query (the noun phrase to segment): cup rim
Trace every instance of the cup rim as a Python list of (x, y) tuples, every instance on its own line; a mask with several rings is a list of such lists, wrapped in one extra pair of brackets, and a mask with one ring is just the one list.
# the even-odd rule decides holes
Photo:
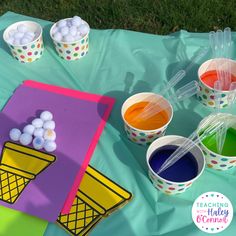
[[(26, 20), (28, 21), (18, 21), (10, 25), (4, 30), (3, 37), (4, 40), (6, 44), (16, 47), (14, 46), (20, 47), (27, 46), (34, 43), (42, 36), (42, 32), (43, 32), (42, 28), (40, 24), (34, 21)], [(8, 43), (8, 41), (6, 39), (6, 34), (9, 29), (15, 25), (17, 25), (21, 23), (21, 24), (25, 23), (25, 24), (29, 23), (29, 22), (34, 24), (39, 28), (40, 32), (40, 33), (36, 39), (26, 44), (22, 44), (16, 45)]]
[[(167, 135), (162, 137), (161, 137), (157, 139), (153, 142), (152, 143), (149, 147), (146, 153), (146, 162), (148, 166), (148, 170), (156, 177), (162, 180), (162, 181), (177, 185), (180, 184), (186, 184), (190, 182), (192, 183), (199, 178), (202, 174), (205, 168), (206, 160), (205, 162), (204, 154), (201, 148), (196, 144), (195, 145), (196, 149), (197, 147), (199, 151), (200, 151), (202, 155), (203, 165), (201, 171), (192, 179), (185, 181), (181, 182), (177, 182), (166, 179), (162, 177), (156, 173), (154, 172), (149, 163), (149, 160), (151, 156), (152, 155), (148, 155), (148, 152), (156, 142), (158, 142), (164, 139), (173, 138), (180, 139), (178, 138), (189, 139), (187, 138), (182, 136), (176, 135)], [(196, 158), (195, 155), (194, 157)]]
[[(52, 40), (58, 43), (65, 44), (72, 44), (80, 42), (82, 40), (88, 36), (90, 32), (90, 27), (88, 23), (84, 20), (82, 18), (82, 21), (86, 23), (89, 27), (89, 29), (88, 33), (84, 35), (81, 39), (74, 41), (70, 42), (66, 42), (55, 40), (52, 34), (52, 31), (53, 29), (60, 20), (56, 22), (51, 26), (50, 31), (50, 36)], [(68, 18), (61, 19), (64, 20), (72, 19), (72, 17)]]
[[(208, 63), (209, 63), (210, 66), (211, 62), (215, 60), (216, 59), (222, 59), (230, 61), (234, 63), (236, 63), (236, 61), (228, 58), (212, 58), (214, 59), (210, 59), (204, 62), (199, 66), (198, 71), (198, 78), (201, 83), (206, 87), (211, 90), (216, 91), (223, 93), (229, 93), (232, 91), (226, 90), (216, 90), (213, 88), (209, 86), (205, 83), (202, 80), (200, 74), (200, 70), (202, 66)], [(208, 71), (206, 70), (204, 73), (205, 73)]]
[[(156, 132), (163, 129), (163, 128), (167, 127), (172, 120), (173, 116), (173, 108), (171, 104), (166, 98), (159, 94), (151, 92), (140, 92), (142, 93), (137, 93), (127, 98), (122, 105), (121, 110), (121, 114), (123, 121), (125, 124), (133, 129), (138, 131), (141, 132), (147, 133)], [(156, 129), (150, 130), (144, 130), (136, 128), (135, 127), (130, 125), (125, 119), (124, 116), (125, 112), (122, 112), (124, 108), (125, 103), (129, 100), (131, 99), (135, 96), (137, 96), (138, 95), (156, 95), (162, 98), (167, 102), (170, 107), (171, 111), (171, 115), (167, 123), (164, 125)]]
[[(203, 142), (199, 139), (200, 140), (200, 144), (207, 150), (211, 153), (218, 157), (219, 157), (219, 156), (223, 158), (234, 159), (236, 158), (236, 154), (235, 156), (226, 156), (215, 152), (211, 150), (207, 147), (205, 146)], [(203, 119), (201, 121), (198, 126), (199, 129), (199, 127), (201, 122), (205, 120), (208, 116)], [(224, 113), (227, 114), (232, 115), (229, 113)]]

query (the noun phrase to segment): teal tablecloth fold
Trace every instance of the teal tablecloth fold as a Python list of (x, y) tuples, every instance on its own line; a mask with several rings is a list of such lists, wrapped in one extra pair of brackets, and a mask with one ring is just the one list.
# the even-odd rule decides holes
[[(193, 56), (203, 47), (208, 46), (208, 33), (191, 33), (182, 31), (166, 36), (161, 36), (122, 30), (91, 30), (90, 37), (90, 47), (89, 54), (84, 58), (78, 61), (68, 62), (58, 58), (49, 35), (49, 29), (53, 23), (8, 12), (0, 18), (0, 25), (1, 37), (5, 28), (12, 23), (21, 20), (35, 20), (43, 26), (44, 34), (45, 51), (42, 58), (34, 63), (22, 64), (17, 61), (11, 56), (6, 44), (1, 39), (0, 44), (0, 107), (2, 108), (15, 89), (22, 81), (29, 79), (94, 93), (107, 95), (115, 98), (117, 101), (92, 158), (91, 164), (103, 173), (134, 194), (134, 198), (128, 205), (114, 213), (95, 227), (91, 234), (95, 236), (112, 235), (121, 235), (128, 236), (137, 235), (144, 236), (149, 235), (176, 236), (180, 235), (195, 236), (208, 235), (199, 230), (194, 224), (191, 217), (191, 208), (194, 201), (200, 194), (209, 191), (217, 191), (226, 195), (231, 201), (236, 211), (236, 169), (225, 172), (218, 172), (207, 168), (199, 179), (191, 188), (181, 195), (169, 197), (155, 190), (147, 177), (147, 167), (145, 161), (145, 153), (147, 148), (139, 146), (126, 139), (120, 114), (120, 108), (125, 99), (131, 95), (139, 92), (148, 91), (159, 92), (164, 84), (180, 69), (184, 68)], [(175, 108), (174, 117), (166, 133), (188, 136), (195, 129), (202, 118), (209, 114), (212, 110), (204, 106), (194, 97), (174, 107)], [(55, 224), (49, 224), (44, 236), (63, 236), (68, 234)], [(193, 66), (181, 84), (197, 78), (197, 72), (200, 62)], [(233, 235), (236, 231), (235, 218), (230, 226), (219, 235), (226, 236)], [(202, 62), (211, 57), (210, 53), (202, 58)], [(233, 44), (233, 53), (232, 58), (236, 58), (236, 52)], [(235, 106), (230, 112), (236, 113)], [(233, 41), (236, 36), (233, 32)]]

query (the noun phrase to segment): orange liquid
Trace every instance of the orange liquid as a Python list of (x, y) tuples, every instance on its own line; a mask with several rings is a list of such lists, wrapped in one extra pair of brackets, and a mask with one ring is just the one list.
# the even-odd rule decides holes
[(162, 111), (146, 119), (138, 118), (137, 120), (136, 118), (139, 114), (143, 112), (143, 109), (147, 106), (149, 102), (139, 102), (129, 107), (125, 113), (124, 117), (127, 122), (132, 126), (138, 129), (145, 130), (152, 130), (157, 129), (163, 126), (169, 121), (169, 117), (167, 112), (166, 110), (162, 110)]
[[(202, 82), (212, 88), (214, 88), (214, 84), (216, 80), (217, 81), (218, 80), (217, 75), (217, 74), (216, 70), (210, 70), (212, 71), (208, 71), (204, 73), (201, 77)], [(236, 82), (236, 77), (232, 74), (231, 73), (231, 78), (232, 82)], [(226, 88), (223, 88), (223, 90), (226, 90)]]

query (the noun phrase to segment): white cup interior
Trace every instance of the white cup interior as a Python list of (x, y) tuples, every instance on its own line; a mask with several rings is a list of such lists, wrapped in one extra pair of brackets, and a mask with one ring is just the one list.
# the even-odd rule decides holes
[[(52, 26), (50, 30), (50, 36), (55, 42), (63, 44), (72, 44), (77, 43), (81, 41), (83, 39), (88, 35), (90, 31), (90, 26), (89, 28), (89, 32), (80, 39), (72, 42), (67, 42), (55, 40), (53, 36), (53, 32), (52, 34), (54, 28), (55, 28), (58, 22), (55, 22)], [(82, 20), (82, 24), (87, 24), (89, 27), (89, 25), (86, 21)], [(69, 20), (73, 18), (64, 18), (66, 19), (62, 19), (65, 20)]]
[(29, 43), (22, 45), (12, 45), (15, 46), (22, 46), (27, 45), (33, 43), (38, 40), (38, 39), (42, 34), (42, 27), (37, 23), (33, 21), (19, 21), (7, 27), (4, 32), (3, 37), (4, 41), (8, 44), (9, 44), (8, 42), (9, 36), (9, 32), (12, 30), (16, 30), (18, 26), (22, 24), (26, 26), (29, 31), (35, 32), (35, 40)]
[[(149, 147), (147, 151), (146, 158), (147, 164), (149, 169), (153, 174), (159, 178), (163, 179), (163, 178), (158, 175), (154, 172), (149, 163), (150, 158), (155, 151), (159, 148), (168, 145), (172, 145), (181, 146), (182, 143), (188, 139), (186, 138), (181, 136), (173, 135), (166, 135), (168, 136), (161, 137), (153, 142)], [(198, 177), (202, 172), (204, 168), (205, 164), (205, 161), (204, 156), (200, 148), (196, 145), (194, 145), (190, 152), (192, 153), (195, 158), (197, 162), (198, 168), (198, 173), (196, 177), (194, 179)], [(164, 180), (170, 182), (174, 182), (172, 181), (166, 180), (164, 179)], [(190, 180), (189, 180), (185, 182), (192, 181)]]

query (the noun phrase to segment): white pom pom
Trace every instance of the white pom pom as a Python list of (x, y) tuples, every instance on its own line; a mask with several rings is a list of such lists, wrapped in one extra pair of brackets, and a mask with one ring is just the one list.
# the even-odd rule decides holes
[(9, 135), (10, 139), (13, 141), (19, 141), (21, 135), (21, 131), (19, 129), (15, 128), (14, 128), (10, 130)]
[(29, 31), (25, 33), (24, 36), (30, 38), (34, 39), (33, 38), (35, 37), (35, 33), (30, 31)]
[(55, 142), (53, 141), (46, 140), (44, 144), (44, 149), (48, 152), (52, 152), (56, 150), (57, 146)]
[(43, 137), (44, 131), (44, 129), (42, 128), (36, 128), (33, 134), (35, 137)]
[(89, 28), (88, 24), (83, 24), (79, 26), (78, 29), (80, 31), (81, 35), (85, 35), (89, 32), (90, 28)]
[(44, 122), (43, 128), (45, 129), (49, 129), (54, 130), (55, 128), (55, 122), (52, 120)]
[(21, 24), (17, 26), (18, 33), (19, 32), (20, 32), (24, 33), (28, 30), (26, 26), (23, 24)]
[(34, 37), (35, 35), (35, 33), (31, 31), (27, 31), (26, 33), (25, 31), (25, 36)]
[(56, 41), (61, 41), (62, 40), (62, 36), (60, 32), (58, 32), (53, 35), (53, 36)]
[(32, 141), (32, 136), (30, 134), (24, 133), (20, 136), (20, 139), (19, 140), (22, 145), (29, 145)]
[(14, 39), (13, 45), (20, 45), (20, 39)]
[(78, 41), (83, 38), (82, 37), (80, 34), (80, 33), (77, 33), (75, 37), (75, 40)]
[(33, 135), (34, 131), (35, 131), (35, 127), (31, 124), (26, 125), (23, 129), (23, 133), (27, 133), (28, 134)]
[(72, 25), (72, 23), (70, 19), (68, 19), (67, 22), (67, 26), (70, 28)]
[(16, 30), (10, 30), (8, 34), (10, 36), (8, 37), (13, 37), (15, 33), (19, 32)]
[(52, 30), (52, 34), (54, 34), (58, 32), (59, 28), (56, 26), (54, 26)]
[(44, 132), (43, 138), (46, 140), (54, 141), (56, 138), (56, 134), (54, 130), (48, 129), (44, 131)]
[(23, 37), (20, 41), (21, 45), (27, 44), (32, 41), (27, 37)]
[(74, 37), (72, 35), (68, 34), (67, 35), (63, 37), (63, 41), (66, 42), (71, 42), (75, 41)]
[(36, 128), (40, 128), (43, 127), (43, 123), (44, 123), (42, 119), (38, 118), (37, 118), (32, 121), (32, 125)]
[(44, 146), (44, 142), (45, 142), (43, 138), (41, 137), (35, 137), (33, 140), (33, 147), (38, 150), (42, 149)]
[(60, 28), (66, 26), (67, 24), (66, 20), (60, 20), (57, 24), (58, 27)]
[(13, 37), (9, 37), (7, 41), (9, 44), (13, 44), (14, 40), (14, 38)]
[(24, 38), (28, 38), (30, 41), (31, 43), (33, 41), (35, 36), (34, 32), (29, 32), (31, 31), (27, 32), (24, 34)]
[(61, 28), (60, 27), (60, 32), (62, 36), (66, 36), (69, 32), (69, 28), (66, 26)]
[(14, 38), (17, 39), (21, 39), (24, 35), (25, 34), (21, 32), (17, 32), (14, 34)]
[(73, 36), (75, 36), (77, 33), (77, 28), (75, 26), (71, 26), (69, 29), (69, 33)]
[(78, 26), (82, 23), (82, 19), (80, 17), (76, 16), (74, 16), (71, 21), (74, 26)]
[(53, 119), (53, 114), (51, 112), (47, 111), (44, 111), (40, 114), (40, 118), (44, 121), (48, 121)]

